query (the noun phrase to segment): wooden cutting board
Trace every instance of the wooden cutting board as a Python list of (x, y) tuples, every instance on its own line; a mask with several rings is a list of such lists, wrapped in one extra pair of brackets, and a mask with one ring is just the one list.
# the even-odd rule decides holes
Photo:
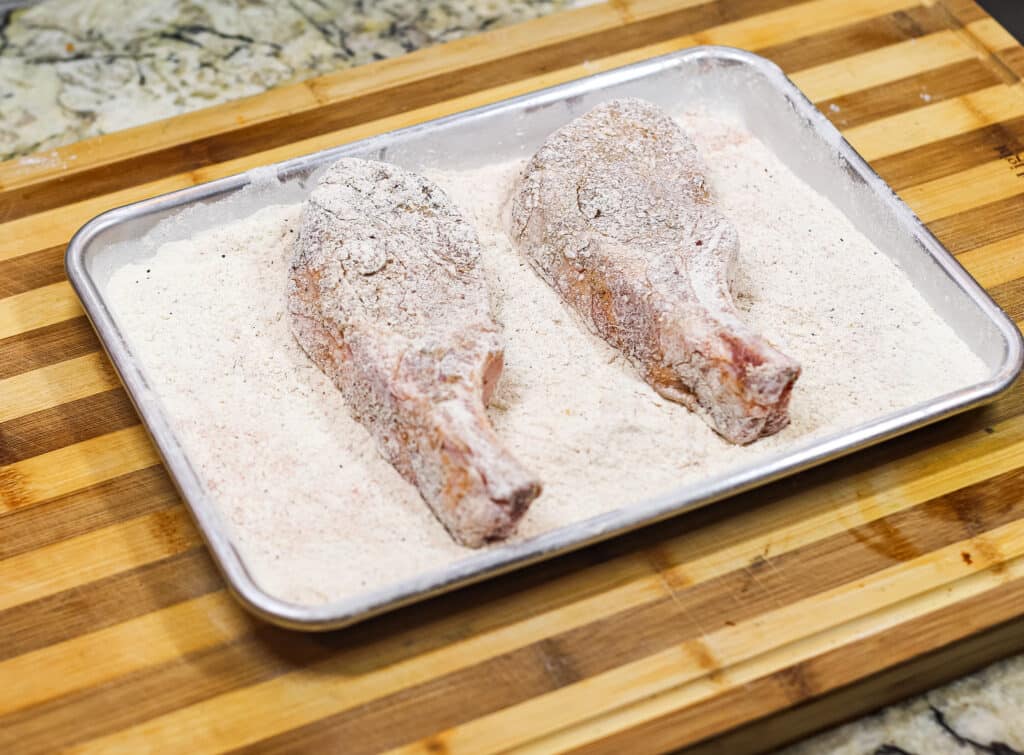
[(998, 403), (816, 470), (630, 536), (337, 633), (310, 637), (272, 628), (243, 614), (225, 590), (63, 276), (62, 253), (72, 233), (90, 217), (111, 207), (702, 42), (753, 49), (779, 62), (1017, 321), (1024, 316), (1024, 48), (968, 0), (615, 0), (70, 146), (32, 159), (0, 165), (0, 445), (0, 751), (233, 749), (363, 752), (397, 748), (423, 753), (582, 749), (619, 753), (654, 751), (698, 743), (707, 752), (757, 751), (1024, 648), (1024, 391), (1017, 387)]

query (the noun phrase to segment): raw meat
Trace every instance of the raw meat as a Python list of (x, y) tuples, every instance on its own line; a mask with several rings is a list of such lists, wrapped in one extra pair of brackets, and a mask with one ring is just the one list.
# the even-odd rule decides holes
[(372, 433), (382, 454), (412, 483), (454, 539), (472, 548), (508, 536), (542, 487), (503, 447), (486, 417), (485, 408), (502, 370), (503, 344), (499, 328), (491, 317), (486, 284), (478, 262), (480, 247), (476, 233), (436, 185), (395, 165), (344, 158), (330, 168), (313, 191), (305, 207), (290, 278), (288, 301), (294, 335), (305, 351), (343, 393), (353, 415)]
[(667, 114), (643, 100), (627, 99), (607, 102), (552, 134), (527, 165), (516, 186), (512, 202), (511, 237), (539, 274), (581, 315), (588, 326), (629, 358), (658, 393), (701, 413), (712, 428), (733, 443), (746, 444), (787, 426), (789, 395), (801, 369), (795, 361), (774, 348), (741, 320), (730, 295), (730, 281), (739, 243), (734, 227), (717, 209), (704, 181), (705, 167), (693, 143)]

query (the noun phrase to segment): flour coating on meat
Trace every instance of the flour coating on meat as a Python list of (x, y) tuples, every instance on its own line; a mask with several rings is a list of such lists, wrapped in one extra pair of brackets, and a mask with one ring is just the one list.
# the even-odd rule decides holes
[(479, 265), (480, 245), (475, 231), (437, 186), (424, 178), (389, 164), (344, 158), (327, 170), (306, 203), (290, 279), (289, 300), (293, 331), (302, 347), (343, 393), (353, 416), (369, 429), (384, 456), (414, 485), (445, 527), (460, 542), (473, 547), (508, 536), (540, 489), (539, 483), (504, 449), (483, 411), (502, 369), (503, 343), (499, 328), (491, 317), (486, 283)]
[(748, 443), (787, 426), (790, 391), (801, 370), (796, 362), (770, 345), (741, 320), (731, 299), (730, 284), (738, 247), (736, 229), (717, 209), (705, 183), (705, 168), (694, 144), (665, 112), (642, 100), (624, 99), (603, 104), (554, 133), (530, 160), (517, 183), (512, 204), (511, 237), (539, 274), (583, 317), (584, 323), (627, 356), (660, 394), (700, 412), (714, 429), (733, 443)]

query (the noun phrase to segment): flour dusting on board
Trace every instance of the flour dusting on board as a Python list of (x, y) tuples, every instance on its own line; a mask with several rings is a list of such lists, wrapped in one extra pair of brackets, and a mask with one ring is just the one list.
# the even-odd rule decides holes
[[(497, 431), (522, 462), (542, 478), (545, 488), (520, 526), (520, 540), (662, 493), (811, 438), (852, 426), (985, 378), (986, 368), (928, 306), (894, 264), (857, 231), (840, 211), (793, 175), (762, 143), (733, 122), (697, 112), (680, 118), (709, 163), (709, 183), (742, 238), (735, 295), (746, 320), (804, 367), (793, 393), (790, 427), (749, 447), (735, 447), (718, 438), (699, 417), (659, 397), (614, 350), (589, 332), (511, 248), (500, 224), (519, 161), (468, 172), (429, 174), (466, 213), (480, 232), (496, 318), (506, 331), (505, 372), (488, 411)], [(270, 206), (243, 220), (161, 247), (150, 260), (117, 270), (107, 287), (112, 309), (199, 475), (228, 522), (247, 567), (261, 587), (278, 598), (304, 604), (331, 602), (450, 564), (474, 553), (455, 545), (414, 490), (380, 457), (366, 431), (349, 417), (340, 394), (293, 341), (285, 308), (285, 283), (301, 206)]]

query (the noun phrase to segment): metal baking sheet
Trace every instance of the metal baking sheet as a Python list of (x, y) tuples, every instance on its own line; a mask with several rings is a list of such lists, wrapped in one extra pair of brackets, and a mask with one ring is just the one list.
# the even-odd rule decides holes
[[(336, 628), (632, 530), (802, 470), (989, 401), (1010, 386), (1022, 367), (1022, 341), (1014, 324), (775, 64), (751, 53), (723, 47), (698, 47), (642, 62), (491, 105), (118, 208), (89, 221), (73, 238), (65, 255), (68, 276), (232, 591), (254, 613), (276, 624), (306, 631)], [(315, 181), (318, 171), (344, 155), (389, 160), (412, 170), (468, 168), (531, 154), (552, 131), (603, 101), (625, 95), (646, 98), (671, 111), (702, 105), (739, 116), (797, 175), (835, 203), (878, 248), (892, 257), (931, 305), (984, 362), (990, 372), (986, 380), (833, 435), (800, 444), (774, 455), (645, 501), (627, 502), (624, 508), (554, 530), (527, 541), (493, 547), (441, 569), (323, 606), (289, 604), (266, 593), (255, 583), (234, 546), (213, 502), (209, 499), (104, 300), (103, 287), (112, 270), (132, 259), (143, 236), (161, 224), (166, 241), (185, 237), (272, 204), (301, 201)]]

